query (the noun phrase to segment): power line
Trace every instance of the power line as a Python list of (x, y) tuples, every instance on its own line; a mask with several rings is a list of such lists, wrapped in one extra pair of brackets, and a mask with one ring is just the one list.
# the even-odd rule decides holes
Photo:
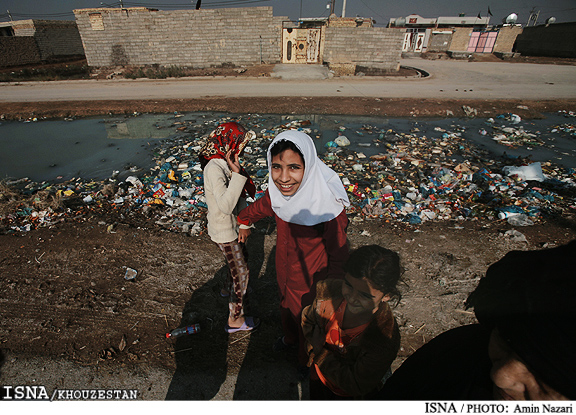
[[(192, 2), (180, 3), (163, 3), (159, 5), (154, 3), (130, 2), (124, 2), (125, 4), (138, 7), (161, 8), (187, 8), (192, 6)], [(222, 6), (243, 4), (247, 4), (267, 2), (272, 0), (226, 0), (214, 1), (210, 2), (205, 0), (203, 3), (204, 6)]]
[[(16, 13), (12, 12), (9, 14), (13, 17), (61, 17), (74, 16), (73, 12), (56, 13), (50, 14), (30, 14)], [(10, 16), (7, 14), (2, 14), (4, 15), (0, 15), (1, 17), (5, 17)]]
[[(149, 3), (121, 1), (123, 2), (114, 2), (110, 4), (102, 2), (100, 4), (105, 7), (116, 8), (121, 6), (142, 7), (161, 9), (187, 9), (195, 6), (191, 2), (181, 3), (153, 4)], [(33, 19), (39, 19), (74, 18), (75, 16), (73, 12), (51, 13), (15, 13), (11, 11), (9, 16), (7, 13), (0, 14), (0, 19), (5, 19), (11, 17), (18, 20)], [(203, 6), (214, 7), (222, 7), (238, 5), (244, 5), (258, 3), (270, 2), (272, 0), (219, 0), (211, 2), (209, 0), (205, 0), (202, 4)]]
[(387, 19), (382, 15), (374, 10), (369, 6), (366, 4), (364, 0), (361, 0), (361, 2), (363, 5), (377, 16), (379, 17), (377, 18), (381, 18), (385, 20)]

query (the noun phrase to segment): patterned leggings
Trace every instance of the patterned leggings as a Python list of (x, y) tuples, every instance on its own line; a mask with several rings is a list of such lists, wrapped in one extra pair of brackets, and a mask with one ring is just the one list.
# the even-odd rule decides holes
[(243, 316), (246, 299), (246, 292), (249, 279), (249, 271), (247, 261), (247, 252), (245, 244), (235, 241), (227, 243), (218, 243), (216, 244), (223, 253), (227, 261), (229, 269), (228, 272), (228, 284), (227, 288), (230, 293), (229, 302), (229, 310), (230, 316), (236, 319)]

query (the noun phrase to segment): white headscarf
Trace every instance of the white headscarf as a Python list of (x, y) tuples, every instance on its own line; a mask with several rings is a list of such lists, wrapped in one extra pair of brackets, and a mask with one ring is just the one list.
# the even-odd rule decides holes
[(279, 140), (286, 140), (294, 143), (304, 156), (304, 173), (303, 178), (295, 194), (288, 196), (283, 195), (272, 180), (271, 174), (269, 176), (268, 187), (272, 208), (276, 215), (286, 222), (309, 226), (332, 220), (340, 214), (345, 207), (350, 205), (346, 191), (338, 175), (318, 158), (315, 146), (311, 138), (307, 134), (294, 130), (288, 130), (277, 135), (268, 148), (267, 157), (269, 171), (271, 172), (271, 149)]

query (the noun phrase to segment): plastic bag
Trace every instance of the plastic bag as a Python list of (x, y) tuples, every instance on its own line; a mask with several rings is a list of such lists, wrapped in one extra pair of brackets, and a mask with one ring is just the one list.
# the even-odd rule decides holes
[(521, 179), (525, 181), (531, 180), (538, 181), (544, 181), (545, 179), (540, 162), (536, 162), (526, 166), (505, 166), (502, 171), (508, 176), (516, 175)]

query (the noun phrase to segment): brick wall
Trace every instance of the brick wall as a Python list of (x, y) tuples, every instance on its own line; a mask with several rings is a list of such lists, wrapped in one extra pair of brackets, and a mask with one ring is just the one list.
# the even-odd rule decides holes
[(432, 32), (427, 47), (427, 52), (446, 52), (451, 44), (453, 34), (451, 30), (447, 31), (441, 32)]
[(36, 29), (34, 36), (39, 47), (42, 59), (45, 60), (55, 57), (61, 57), (69, 55), (84, 55), (84, 50), (78, 29), (76, 23), (72, 21), (67, 22), (63, 21), (34, 21)]
[(323, 60), (331, 66), (336, 66), (340, 67), (351, 63), (360, 66), (390, 71), (398, 71), (400, 65), (401, 51), (404, 33), (397, 30), (385, 28), (367, 28), (327, 27), (325, 31), (325, 40)]
[(282, 22), (289, 18), (273, 16), (271, 7), (252, 7), (248, 8), (160, 11), (144, 8), (114, 9), (80, 9), (74, 11), (89, 66), (146, 65), (201, 67), (217, 66), (223, 63), (231, 63), (237, 65), (246, 65), (281, 62), (281, 34)]
[[(12, 61), (14, 65), (37, 63), (55, 58), (60, 58), (68, 56), (84, 56), (84, 51), (79, 32), (76, 23), (72, 21), (27, 20), (10, 22), (14, 33), (13, 39), (22, 39), (29, 38), (26, 41), (20, 40), (23, 50), (22, 52), (12, 50), (12, 52), (17, 54), (13, 57), (4, 57), (3, 61)], [(31, 53), (32, 45), (34, 43), (36, 51)], [(22, 60), (17, 59), (19, 55)]]
[(455, 52), (462, 52), (467, 51), (468, 46), (472, 32), (473, 32), (473, 28), (459, 27), (454, 29), (454, 34), (453, 32), (452, 39), (448, 51)]
[(13, 66), (31, 64), (40, 62), (40, 52), (34, 38), (30, 37), (8, 37), (2, 36), (0, 39), (0, 67), (9, 66)]
[(21, 21), (17, 21), (13, 22), (12, 27), (14, 31), (14, 36), (34, 36), (35, 30), (35, 28), (33, 20), (23, 20)]
[(576, 23), (557, 23), (555, 24), (525, 27), (522, 32), (516, 39), (515, 51), (523, 55), (532, 56), (548, 56), (553, 57), (576, 58)]
[(522, 32), (522, 28), (518, 26), (503, 26), (499, 30), (497, 38), (493, 48), (493, 53), (508, 53), (512, 52), (517, 36)]
[(328, 26), (331, 27), (373, 27), (373, 23), (372, 19), (366, 18), (343, 17), (339, 17), (332, 15), (328, 21)]

